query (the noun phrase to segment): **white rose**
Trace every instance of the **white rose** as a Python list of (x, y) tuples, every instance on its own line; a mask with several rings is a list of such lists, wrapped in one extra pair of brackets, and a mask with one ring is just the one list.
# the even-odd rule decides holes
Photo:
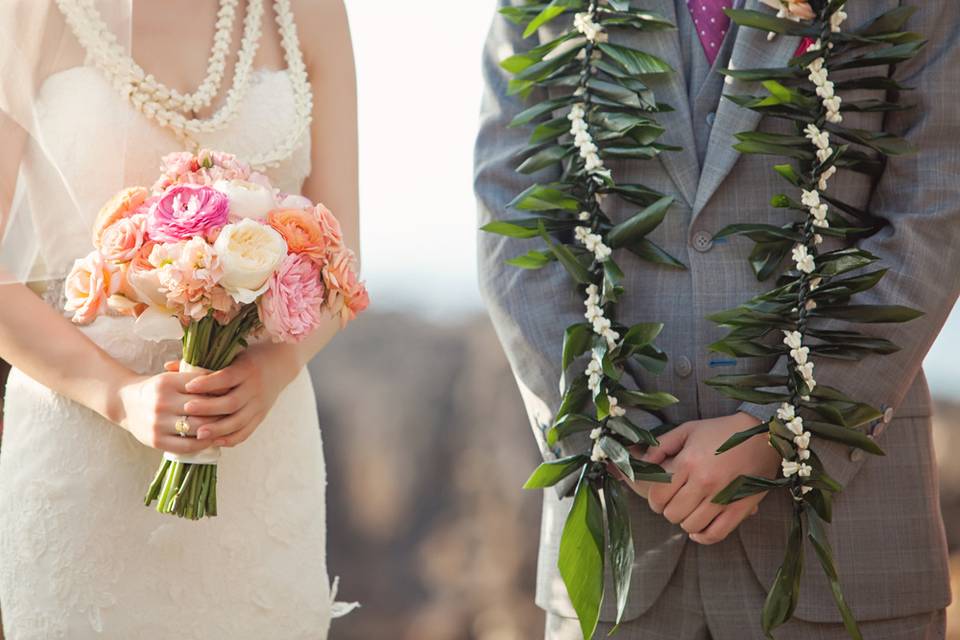
[(273, 191), (266, 187), (256, 183), (238, 180), (221, 180), (214, 183), (214, 188), (227, 196), (229, 203), (229, 213), (232, 220), (247, 218), (261, 219), (266, 217), (267, 213), (276, 207)]
[(223, 270), (223, 275), (219, 283), (227, 290), (236, 301), (243, 304), (253, 302), (267, 289), (270, 277), (287, 255), (287, 245), (282, 236), (273, 228), (250, 219), (243, 219), (236, 223), (225, 225), (213, 246), (220, 260)]

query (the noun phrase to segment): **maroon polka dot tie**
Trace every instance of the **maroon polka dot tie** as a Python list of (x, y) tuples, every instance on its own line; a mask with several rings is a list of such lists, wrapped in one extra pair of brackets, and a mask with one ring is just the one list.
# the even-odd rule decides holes
[(687, 0), (687, 5), (691, 13), (698, 35), (708, 59), (712, 66), (720, 50), (724, 38), (730, 26), (730, 18), (723, 13), (723, 9), (730, 8), (733, 0)]

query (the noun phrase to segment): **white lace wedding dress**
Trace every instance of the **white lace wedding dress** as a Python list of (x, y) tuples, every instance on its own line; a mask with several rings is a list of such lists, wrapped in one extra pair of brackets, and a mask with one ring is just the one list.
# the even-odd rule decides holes
[[(333, 607), (325, 554), (325, 467), (312, 385), (305, 369), (280, 397), (267, 419), (246, 443), (224, 451), (219, 470), (218, 517), (191, 522), (160, 514), (143, 505), (143, 495), (161, 459), (160, 452), (143, 446), (121, 428), (14, 371), (7, 387), (3, 441), (0, 450), (0, 608), (7, 640), (160, 639), (325, 639), (337, 607)], [(103, 133), (123, 122), (131, 143), (124, 161), (131, 184), (150, 185), (157, 175), (160, 156), (180, 148), (174, 137), (134, 112), (93, 67), (78, 67), (54, 74), (43, 85), (37, 112), (47, 130), (65, 134), (47, 145), (60, 154), (57, 170), (83, 172), (83, 191), (75, 194), (81, 208), (96, 211), (111, 195), (89, 168), (120, 162), (101, 141)], [(282, 138), (295, 110), (287, 72), (259, 70), (237, 116), (226, 129), (199, 139), (203, 145), (249, 156)], [(179, 343), (144, 343), (133, 334), (130, 319), (104, 317), (82, 330), (114, 357), (138, 372), (159, 373), (165, 360), (179, 358)], [(284, 191), (298, 192), (311, 167), (308, 140), (269, 175)], [(62, 240), (76, 243), (80, 256), (89, 250), (89, 236)], [(115, 105), (113, 110), (82, 111), (86, 103)]]

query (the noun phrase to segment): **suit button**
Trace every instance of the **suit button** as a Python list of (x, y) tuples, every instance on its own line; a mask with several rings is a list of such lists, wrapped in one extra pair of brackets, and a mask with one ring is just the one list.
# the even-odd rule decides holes
[(692, 372), (692, 364), (688, 357), (684, 356), (680, 356), (675, 363), (675, 371), (678, 376), (682, 378), (688, 377)]
[(860, 462), (864, 458), (864, 454), (862, 450), (858, 449), (852, 449), (850, 453), (849, 457), (852, 462)]
[(883, 414), (883, 421), (886, 425), (890, 423), (894, 417), (894, 410), (891, 408), (887, 408)]
[(713, 126), (716, 118), (716, 114), (715, 112), (711, 112), (707, 114), (706, 118), (706, 122), (709, 126)]
[(712, 248), (713, 243), (711, 234), (705, 231), (699, 231), (694, 234), (692, 242), (693, 248), (697, 251), (703, 253), (708, 251)]

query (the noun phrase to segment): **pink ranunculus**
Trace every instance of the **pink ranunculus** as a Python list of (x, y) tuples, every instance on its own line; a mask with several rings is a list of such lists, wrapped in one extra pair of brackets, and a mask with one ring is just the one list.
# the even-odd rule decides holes
[(272, 277), (268, 288), (259, 301), (259, 315), (266, 331), (276, 342), (296, 342), (302, 340), (318, 327), (323, 321), (326, 291), (319, 268), (315, 262), (305, 255), (289, 254)]
[(219, 259), (211, 246), (201, 237), (194, 237), (184, 242), (165, 244), (158, 244), (154, 246), (149, 258), (150, 263), (156, 270), (160, 288), (165, 293), (167, 305), (181, 311), (183, 317), (200, 320), (212, 309), (216, 311), (225, 311), (229, 306), (217, 290), (217, 285), (222, 275), (222, 267)]
[(97, 251), (93, 251), (85, 257), (76, 261), (65, 283), (66, 310), (74, 312), (73, 321), (78, 324), (90, 324), (97, 316), (109, 297), (118, 292), (121, 282), (116, 265), (111, 264)]
[(369, 306), (369, 296), (364, 283), (360, 281), (356, 269), (356, 261), (354, 253), (350, 249), (344, 248), (334, 255), (323, 271), (324, 279), (328, 290), (327, 307), (331, 313), (335, 315), (339, 314), (341, 326), (344, 326)]
[(141, 213), (118, 220), (106, 228), (100, 236), (100, 251), (108, 261), (119, 263), (127, 262), (133, 259), (145, 240), (146, 228), (146, 215)]
[(147, 219), (147, 232), (152, 240), (163, 242), (176, 242), (196, 236), (201, 236), (213, 229), (227, 224), (229, 207), (227, 198), (221, 193), (207, 186), (185, 185), (177, 185), (169, 188), (151, 207)]

